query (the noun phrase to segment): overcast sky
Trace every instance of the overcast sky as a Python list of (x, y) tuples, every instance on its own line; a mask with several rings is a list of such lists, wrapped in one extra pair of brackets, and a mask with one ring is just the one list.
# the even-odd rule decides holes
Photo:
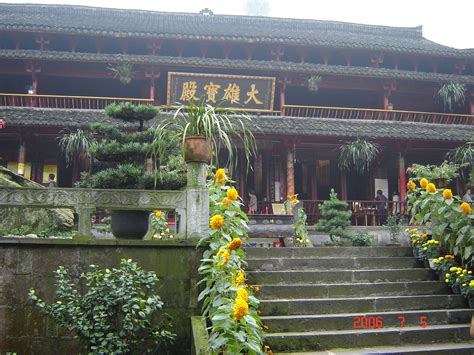
[[(340, 21), (393, 26), (416, 26), (423, 25), (423, 33), (426, 38), (445, 45), (458, 48), (474, 48), (474, 0), (393, 0), (389, 1), (377, 0), (268, 0), (270, 9), (270, 16), (277, 17), (310, 18), (314, 19)], [(216, 14), (244, 14), (244, 0), (136, 0), (132, 1), (118, 0), (67, 0), (19, 1), (11, 0), (3, 2), (18, 3), (36, 3), (73, 4), (91, 6), (122, 8), (130, 8), (163, 11), (198, 12), (204, 8), (209, 8)]]

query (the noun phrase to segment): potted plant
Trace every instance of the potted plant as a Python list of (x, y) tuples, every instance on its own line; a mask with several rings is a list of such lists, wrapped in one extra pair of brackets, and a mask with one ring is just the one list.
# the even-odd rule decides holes
[(442, 104), (443, 108), (446, 112), (454, 112), (456, 108), (461, 107), (465, 103), (466, 89), (467, 89), (465, 84), (458, 82), (447, 82), (440, 86), (438, 90), (435, 94), (435, 99)]
[(462, 284), (461, 289), (461, 293), (467, 298), (469, 305), (470, 309), (474, 309), (474, 279), (470, 279), (469, 282)]
[(184, 158), (186, 162), (203, 162), (207, 163), (211, 162), (220, 165), (218, 160), (220, 148), (224, 148), (227, 153), (228, 162), (232, 171), (234, 160), (235, 138), (242, 143), (246, 159), (249, 161), (251, 156), (254, 156), (256, 152), (256, 144), (254, 136), (248, 126), (251, 122), (251, 118), (243, 113), (239, 114), (219, 107), (215, 107), (205, 103), (205, 99), (201, 98), (196, 101), (190, 100), (187, 105), (180, 106), (176, 111), (173, 116), (164, 121), (159, 127), (163, 129), (175, 131), (182, 142), (182, 149)]
[(431, 239), (431, 240), (426, 241), (428, 242), (422, 244), (422, 248), (420, 252), (422, 259), (429, 265), (424, 265), (429, 267), (434, 270), (434, 264), (433, 260), (438, 257), (439, 257), (440, 254), (439, 249), (439, 241)]
[(464, 268), (454, 266), (449, 269), (449, 272), (445, 274), (445, 282), (451, 286), (453, 293), (457, 294), (461, 294), (461, 289), (463, 285), (467, 286), (471, 281), (473, 279), (472, 275), (472, 271), (470, 271)]
[(108, 69), (114, 73), (114, 78), (119, 78), (120, 82), (125, 85), (130, 84), (132, 77), (135, 73), (133, 70), (133, 65), (131, 64), (118, 64), (116, 65), (111, 65), (106, 69)]
[(353, 168), (357, 173), (361, 174), (368, 171), (370, 165), (380, 152), (380, 146), (376, 143), (372, 143), (362, 139), (356, 139), (355, 141), (346, 143), (339, 148), (339, 158), (338, 162), (340, 169), (345, 171), (349, 170)]
[[(126, 132), (105, 124), (95, 124), (91, 125), (95, 141), (90, 151), (93, 161), (93, 168), (92, 173), (84, 173), (78, 185), (80, 187), (104, 189), (159, 189), (163, 190), (180, 189), (186, 185), (186, 176), (183, 161), (175, 160), (180, 156), (176, 138), (171, 136), (162, 141), (160, 157), (154, 155), (155, 149), (153, 143), (155, 132), (151, 129), (143, 130), (144, 122), (150, 120), (157, 115), (158, 110), (151, 106), (135, 106), (128, 104), (115, 104), (106, 108), (106, 113), (110, 116), (123, 121), (138, 122), (139, 126), (136, 131)], [(113, 210), (111, 214), (111, 231), (116, 238), (131, 239), (140, 239), (147, 233), (149, 220), (149, 211), (121, 210)], [(151, 159), (155, 168), (147, 170), (147, 159)]]
[(391, 242), (386, 245), (394, 246), (398, 246), (400, 245), (399, 241), (400, 235), (401, 235), (403, 226), (400, 219), (400, 216), (396, 215), (393, 215), (388, 217), (385, 225), (388, 227), (390, 234), (390, 241)]

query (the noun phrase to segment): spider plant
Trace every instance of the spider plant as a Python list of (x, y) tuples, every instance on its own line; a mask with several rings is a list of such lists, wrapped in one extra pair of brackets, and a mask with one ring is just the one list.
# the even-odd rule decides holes
[(78, 129), (74, 132), (68, 131), (62, 131), (63, 135), (59, 139), (59, 147), (65, 156), (65, 159), (68, 166), (78, 157), (86, 162), (90, 165), (92, 158), (91, 151), (96, 143), (91, 132)]
[(131, 64), (118, 64), (116, 65), (108, 65), (110, 66), (106, 68), (114, 73), (114, 78), (119, 78), (120, 82), (123, 84), (130, 84), (132, 77), (135, 73), (133, 70), (133, 65)]
[(380, 150), (380, 145), (376, 143), (372, 143), (362, 139), (358, 139), (354, 141), (346, 143), (339, 148), (339, 166), (341, 170), (350, 170), (353, 168), (356, 172), (361, 174), (368, 170), (371, 163), (377, 156)]
[(436, 93), (435, 96), (436, 99), (441, 102), (445, 111), (450, 112), (454, 112), (455, 108), (459, 107), (463, 105), (465, 101), (466, 86), (462, 83), (456, 82), (447, 82), (442, 85)]
[(307, 79), (308, 89), (311, 91), (316, 92), (319, 90), (319, 86), (323, 79), (320, 75), (312, 75)]
[[(206, 104), (203, 97), (195, 102), (191, 100), (187, 105), (183, 105), (178, 108), (171, 119), (165, 120), (160, 126), (166, 129), (171, 129), (176, 131), (182, 141), (183, 148), (186, 137), (199, 136), (207, 138), (213, 154), (213, 159), (211, 163), (219, 165), (219, 154), (222, 147), (227, 153), (228, 160), (227, 163), (231, 172), (237, 163), (237, 157), (233, 158), (236, 147), (238, 141), (243, 147), (247, 162), (249, 162), (251, 157), (256, 155), (257, 148), (255, 138), (248, 126), (252, 124), (252, 120), (247, 114), (233, 112), (222, 108), (216, 107)], [(156, 140), (162, 139), (155, 135)]]
[[(472, 137), (471, 140), (460, 146), (450, 151), (446, 155), (446, 159), (458, 165), (459, 165), (461, 174), (463, 177), (467, 176), (467, 171), (472, 172), (474, 164), (474, 137)], [(471, 180), (473, 178), (471, 175)]]

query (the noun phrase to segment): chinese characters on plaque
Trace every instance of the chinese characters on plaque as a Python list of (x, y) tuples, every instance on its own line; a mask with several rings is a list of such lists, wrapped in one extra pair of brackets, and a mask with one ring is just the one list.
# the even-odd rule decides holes
[(208, 104), (226, 108), (235, 108), (245, 110), (272, 110), (273, 108), (275, 85), (275, 78), (271, 77), (242, 76), (234, 75), (202, 74), (186, 73), (168, 72), (168, 82), (167, 105), (170, 106), (185, 104), (191, 100), (197, 100), (201, 98)]

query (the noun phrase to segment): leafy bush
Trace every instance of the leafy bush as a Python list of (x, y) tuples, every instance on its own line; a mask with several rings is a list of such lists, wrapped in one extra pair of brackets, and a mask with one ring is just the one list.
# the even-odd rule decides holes
[(350, 237), (349, 233), (344, 229), (351, 225), (350, 220), (352, 213), (348, 208), (348, 204), (344, 201), (337, 199), (337, 193), (331, 188), (330, 200), (324, 201), (320, 206), (321, 218), (315, 226), (317, 230), (328, 233), (332, 242), (336, 241), (335, 237)]
[(298, 208), (295, 222), (292, 226), (294, 233), (295, 245), (303, 247), (312, 247), (312, 244), (308, 237), (308, 231), (306, 225), (307, 216), (303, 208)]
[(153, 106), (149, 105), (134, 105), (130, 103), (115, 103), (105, 108), (105, 111), (108, 116), (125, 121), (138, 121), (140, 125), (139, 131), (142, 131), (144, 122), (152, 119), (158, 115), (158, 109)]
[(425, 178), (431, 181), (434, 180), (444, 179), (448, 183), (454, 179), (460, 174), (458, 173), (459, 167), (457, 164), (449, 163), (445, 161), (440, 165), (429, 165), (413, 164), (411, 167), (407, 168), (407, 172), (417, 181), (423, 178)]
[(390, 236), (391, 241), (396, 242), (398, 242), (403, 228), (403, 224), (402, 224), (400, 216), (396, 215), (390, 215), (392, 216), (388, 216), (385, 225), (389, 228)]
[(128, 353), (132, 351), (138, 351), (142, 353), (156, 352), (158, 345), (174, 340), (175, 335), (169, 331), (169, 320), (166, 316), (159, 325), (152, 324), (151, 317), (162, 309), (163, 304), (159, 296), (153, 294), (158, 280), (154, 272), (146, 272), (131, 260), (122, 259), (119, 268), (101, 270), (95, 265), (90, 265), (90, 270), (81, 275), (85, 285), (85, 291), (82, 293), (77, 289), (67, 271), (62, 266), (56, 271), (57, 295), (58, 300), (50, 305), (46, 303), (38, 297), (32, 288), (29, 293), (29, 297), (42, 313), (53, 320), (59, 325), (75, 333), (91, 354), (107, 354)]
[(371, 245), (373, 241), (373, 237), (371, 236), (366, 232), (357, 232), (352, 236), (350, 237), (353, 246), (369, 246)]
[(177, 190), (181, 189), (185, 187), (187, 183), (187, 176), (185, 173), (181, 173), (174, 171), (165, 171), (163, 172), (159, 171), (154, 173), (146, 173), (142, 178), (142, 184), (143, 188), (147, 189), (166, 190)]
[(139, 187), (142, 178), (143, 172), (141, 168), (131, 164), (121, 164), (114, 168), (109, 168), (100, 171), (92, 175), (83, 174), (81, 180), (77, 186), (80, 187), (85, 187), (103, 189), (111, 188), (122, 189), (134, 189)]
[(115, 140), (112, 140), (107, 142), (101, 142), (92, 149), (92, 154), (94, 158), (100, 161), (121, 162), (129, 161), (132, 162), (137, 160), (139, 161), (143, 161), (143, 158), (147, 155), (149, 148), (149, 144), (136, 142), (122, 143)]

